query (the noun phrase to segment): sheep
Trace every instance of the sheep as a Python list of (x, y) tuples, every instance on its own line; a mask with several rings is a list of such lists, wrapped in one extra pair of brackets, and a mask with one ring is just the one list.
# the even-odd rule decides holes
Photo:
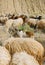
[(11, 15), (10, 13), (8, 16), (9, 19), (15, 19), (15, 15), (13, 14)]
[(38, 61), (31, 55), (30, 55), (25, 52), (19, 52), (21, 53), (16, 52), (18, 53), (14, 53), (14, 56), (13, 54), (11, 65), (39, 65)]
[(25, 19), (28, 18), (27, 15), (22, 14), (22, 15), (15, 16), (14, 19), (22, 18), (23, 20), (23, 25), (25, 23)]
[(22, 18), (24, 23), (26, 22), (25, 19), (28, 18), (27, 15), (21, 15), (18, 17)]
[(37, 22), (37, 28), (39, 29), (43, 29), (41, 30), (45, 29), (45, 19), (42, 19)]
[(30, 27), (27, 23), (23, 24), (22, 26), (16, 27), (13, 25), (9, 28), (9, 32), (12, 36), (17, 37), (33, 37), (34, 39), (34, 30), (31, 28)]
[(13, 23), (13, 26), (16, 27), (21, 26), (23, 23), (23, 19), (21, 18), (17, 18), (19, 19), (15, 19)]
[(27, 32), (25, 33), (29, 36), (27, 37), (30, 37), (34, 38), (34, 32)]
[(17, 31), (17, 34), (20, 38), (27, 37), (26, 33), (22, 31)]
[(37, 21), (37, 19), (27, 18), (26, 17), (25, 22), (29, 25), (31, 25), (29, 26), (33, 28), (36, 29), (38, 19)]
[(0, 22), (3, 26), (5, 24), (8, 19), (8, 17), (0, 17)]
[(5, 26), (7, 30), (7, 32), (12, 25), (14, 26), (12, 27), (17, 27), (23, 24), (23, 22), (22, 18), (20, 18), (13, 20), (14, 19), (10, 19), (7, 21)]
[(0, 47), (0, 65), (9, 65), (11, 58), (11, 57), (8, 51), (5, 47), (1, 46)]
[(35, 19), (41, 20), (42, 18), (42, 16), (30, 16), (30, 18)]
[(5, 26), (7, 32), (11, 26), (13, 22), (12, 18), (11, 20), (10, 18), (8, 21), (7, 19)]
[(35, 26), (36, 22), (36, 21), (37, 20), (33, 19), (30, 18), (28, 22), (30, 23), (31, 26), (31, 24)]
[(20, 31), (12, 26), (11, 28), (10, 26), (9, 33), (12, 35), (10, 36), (17, 37), (21, 37), (19, 38), (27, 37), (27, 34), (25, 32), (21, 31)]
[(5, 30), (5, 26), (0, 26), (0, 40), (2, 43), (12, 35), (8, 34), (10, 33)]
[(27, 53), (33, 55), (39, 62), (41, 64), (44, 53), (44, 49), (42, 45), (38, 42), (31, 38), (14, 38), (12, 37), (10, 38), (4, 42), (4, 45), (9, 51), (12, 55), (16, 52), (20, 52), (25, 50)]

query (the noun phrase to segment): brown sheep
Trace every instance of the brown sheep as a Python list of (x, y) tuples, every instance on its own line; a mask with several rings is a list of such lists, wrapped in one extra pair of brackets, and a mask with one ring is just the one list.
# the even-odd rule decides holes
[(42, 45), (38, 42), (33, 39), (29, 38), (10, 38), (4, 42), (4, 46), (8, 49), (11, 54), (15, 53), (16, 52), (26, 51), (27, 53), (32, 55), (41, 63), (44, 53), (44, 49)]
[(37, 28), (40, 29), (45, 29), (45, 19), (42, 19), (38, 21), (37, 24)]
[(34, 37), (34, 33), (32, 32), (27, 32), (25, 33), (29, 36), (27, 37)]

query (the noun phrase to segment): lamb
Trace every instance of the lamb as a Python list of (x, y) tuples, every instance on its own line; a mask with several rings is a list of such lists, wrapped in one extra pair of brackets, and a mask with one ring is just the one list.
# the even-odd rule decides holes
[(0, 65), (9, 65), (11, 58), (11, 57), (8, 51), (5, 47), (0, 46)]
[(11, 65), (39, 65), (38, 61), (31, 55), (30, 55), (25, 52), (19, 52), (21, 53), (16, 52), (18, 53), (14, 53), (14, 56), (13, 54)]
[(42, 60), (44, 53), (44, 49), (42, 45), (38, 42), (31, 38), (14, 38), (12, 37), (10, 38), (4, 42), (4, 45), (9, 51), (12, 55), (16, 52), (26, 51), (27, 53), (33, 55), (39, 62), (40, 64), (42, 61)]

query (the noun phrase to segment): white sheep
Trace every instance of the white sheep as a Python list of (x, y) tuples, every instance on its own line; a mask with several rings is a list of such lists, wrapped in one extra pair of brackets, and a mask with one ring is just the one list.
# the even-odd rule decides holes
[(21, 53), (16, 53), (13, 55), (11, 65), (39, 65), (38, 61), (31, 55), (30, 55), (25, 52), (19, 52)]
[(44, 49), (42, 45), (40, 45), (42, 44), (38, 42), (31, 38), (12, 38), (14, 37), (10, 38), (4, 42), (4, 46), (8, 49), (11, 54), (15, 53), (16, 52), (26, 51), (27, 53), (32, 55), (41, 63), (44, 53)]
[(7, 31), (8, 31), (11, 26), (13, 25), (13, 27), (17, 27), (23, 24), (23, 22), (22, 18), (20, 18), (13, 20), (14, 19), (10, 19), (7, 21), (5, 26)]
[(13, 23), (13, 26), (16, 27), (21, 26), (23, 23), (23, 19), (21, 18), (17, 18), (19, 19), (15, 19)]
[(0, 46), (0, 65), (9, 65), (11, 58), (11, 57), (8, 51), (5, 47)]
[(17, 34), (20, 38), (27, 37), (26, 33), (22, 31), (17, 31)]
[(37, 22), (37, 19), (28, 18), (24, 21), (28, 21), (27, 22), (31, 27), (31, 25), (35, 26)]

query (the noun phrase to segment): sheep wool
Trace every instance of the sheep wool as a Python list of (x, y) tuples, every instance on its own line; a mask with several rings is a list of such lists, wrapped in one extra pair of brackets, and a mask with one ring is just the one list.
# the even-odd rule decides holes
[(11, 58), (11, 57), (8, 51), (5, 47), (0, 46), (0, 65), (9, 65)]
[(14, 20), (12, 19), (7, 20), (6, 25), (5, 25), (7, 32), (12, 25), (14, 26), (12, 27), (17, 27), (23, 24), (23, 19), (21, 18), (19, 18), (17, 19)]
[(19, 53), (15, 53), (12, 58), (12, 61), (11, 65), (39, 65), (39, 64), (34, 57), (30, 55), (25, 52), (21, 52)]
[(37, 19), (32, 19), (31, 17), (28, 21), (29, 25), (34, 25), (35, 26), (37, 22)]
[(11, 26), (13, 22), (12, 18), (11, 20), (10, 18), (8, 21), (7, 19), (5, 26), (7, 32)]
[(42, 19), (38, 21), (37, 24), (38, 29), (45, 29), (45, 19)]
[(23, 19), (21, 18), (17, 18), (19, 19), (15, 19), (13, 23), (13, 26), (16, 27), (21, 26), (23, 23)]
[(10, 38), (4, 42), (4, 46), (8, 49), (11, 54), (13, 54), (17, 52), (25, 51), (29, 54), (33, 55), (39, 62), (40, 64), (42, 61), (42, 60), (44, 53), (44, 49), (42, 45), (40, 45), (42, 44), (38, 42), (31, 38), (14, 38), (12, 37)]

